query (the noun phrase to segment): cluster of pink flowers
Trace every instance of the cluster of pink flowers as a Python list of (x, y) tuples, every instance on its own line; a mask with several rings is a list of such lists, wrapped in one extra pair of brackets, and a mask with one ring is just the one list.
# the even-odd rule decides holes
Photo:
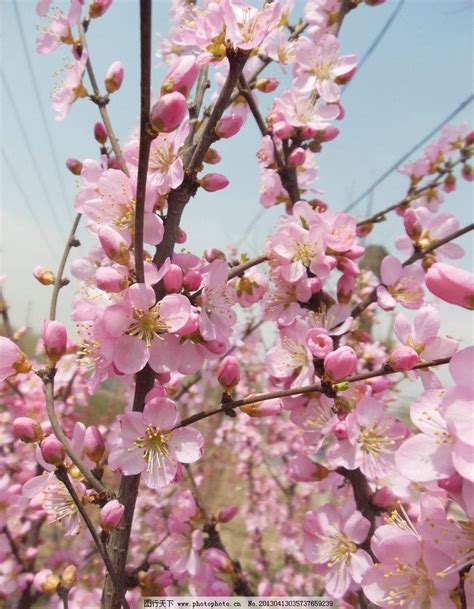
[[(204, 1), (198, 4), (178, 0), (172, 5), (173, 30), (160, 43), (160, 56), (169, 64), (145, 126), (150, 145), (148, 164), (139, 161), (144, 144), (135, 132), (120, 149), (107, 120), (92, 127), (100, 151), (96, 159), (68, 159), (67, 167), (81, 182), (74, 202), (94, 246), (73, 259), (69, 269), (77, 284), (71, 314), (76, 336), (52, 315), (36, 336), (26, 328), (13, 331), (0, 293), (5, 335), (0, 337), (0, 394), (5, 408), (0, 417), (0, 598), (13, 598), (23, 607), (38, 601), (60, 609), (65, 595), (70, 609), (105, 605), (103, 552), (128, 557), (120, 577), (129, 607), (139, 607), (140, 596), (327, 595), (349, 608), (370, 603), (383, 608), (456, 608), (474, 602), (473, 539), (474, 497), (472, 416), (474, 349), (443, 332), (438, 301), (474, 309), (474, 274), (450, 263), (465, 256), (463, 248), (451, 241), (465, 231), (454, 216), (438, 207), (456, 186), (456, 172), (472, 182), (473, 135), (466, 126), (443, 128), (439, 140), (425, 148), (422, 157), (399, 170), (411, 180), (405, 200), (389, 208), (400, 216), (402, 228), (394, 244), (400, 255), (383, 254), (378, 275), (369, 270), (362, 238), (379, 222), (381, 214), (360, 221), (313, 197), (317, 171), (314, 155), (340, 132), (332, 123), (344, 119), (340, 88), (356, 74), (356, 56), (342, 53), (337, 36), (346, 4), (338, 0), (308, 0), (303, 11), (305, 21), (291, 26), (293, 1), (274, 0), (258, 8), (243, 0)], [(172, 221), (199, 189), (213, 193), (227, 187), (228, 177), (205, 169), (220, 162), (219, 142), (236, 137), (253, 113), (263, 135), (256, 155), (261, 172), (260, 203), (265, 208), (284, 203), (284, 211), (258, 259), (210, 247), (201, 254), (186, 250), (187, 233)], [(114, 62), (103, 77), (104, 96), (83, 84), (92, 68), (83, 35), (93, 20), (106, 14), (112, 0), (72, 0), (67, 13), (55, 10), (38, 36), (37, 49), (41, 55), (66, 45), (73, 55), (63, 85), (53, 96), (53, 107), (62, 120), (76, 100), (88, 97), (103, 110), (125, 80), (122, 64)], [(259, 75), (272, 62), (291, 74), (291, 88), (278, 92), (265, 113), (259, 110), (259, 94), (273, 93), (281, 84), (276, 77)], [(68, 282), (39, 265), (32, 274), (44, 286), (54, 286), (53, 301)], [(393, 310), (393, 333), (385, 341), (375, 337), (374, 327)], [(217, 85), (201, 105), (193, 99), (196, 84), (203, 97), (212, 75)], [(47, 18), (51, 2), (40, 0), (36, 13)], [(399, 391), (400, 372), (411, 387), (409, 395)], [(441, 364), (449, 364), (450, 381), (442, 381)], [(143, 236), (135, 228), (143, 206)], [(68, 540), (56, 543), (58, 524)], [(90, 526), (101, 533), (90, 537)]]

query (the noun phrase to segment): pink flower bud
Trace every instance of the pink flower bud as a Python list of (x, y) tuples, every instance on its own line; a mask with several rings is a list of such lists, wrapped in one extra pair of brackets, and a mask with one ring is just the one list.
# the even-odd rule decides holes
[(98, 288), (109, 293), (119, 293), (128, 287), (128, 281), (126, 276), (115, 268), (109, 267), (99, 267), (95, 274), (96, 283)]
[(245, 405), (240, 407), (240, 410), (245, 413), (249, 416), (255, 418), (278, 415), (282, 411), (283, 406), (280, 399), (274, 399), (263, 402), (258, 402)]
[(335, 81), (338, 85), (342, 85), (346, 84), (352, 79), (358, 69), (355, 65), (350, 71), (336, 77)]
[(258, 80), (254, 86), (260, 91), (266, 93), (270, 93), (276, 90), (280, 83), (280, 81), (273, 77), (269, 77)]
[(168, 133), (176, 130), (183, 120), (187, 112), (187, 102), (185, 97), (180, 93), (176, 91), (161, 97), (157, 103), (153, 107), (151, 111), (150, 120), (152, 127), (158, 132)]
[(50, 435), (42, 441), (40, 446), (43, 459), (46, 463), (57, 466), (63, 464), (66, 454), (63, 444), (54, 436)]
[(213, 148), (209, 148), (206, 153), (204, 157), (204, 162), (212, 165), (217, 164), (220, 162), (222, 158), (218, 152), (214, 149)]
[(121, 265), (128, 266), (130, 259), (130, 255), (126, 241), (115, 229), (108, 225), (102, 225), (97, 233), (102, 247), (106, 255), (115, 262)]
[(384, 0), (365, 0), (366, 5), (373, 7), (384, 3), (386, 1)]
[(243, 119), (241, 115), (235, 114), (231, 114), (220, 119), (217, 123), (215, 128), (215, 132), (218, 137), (223, 138), (229, 138), (233, 136), (238, 133), (241, 128), (243, 123)]
[(414, 209), (410, 208), (405, 211), (405, 213), (403, 217), (405, 230), (410, 239), (415, 240), (419, 239), (422, 233), (423, 228), (420, 220)]
[(174, 92), (176, 91), (187, 97), (191, 91), (198, 75), (199, 67), (196, 58), (192, 55), (186, 55), (177, 58), (173, 63), (164, 78), (161, 90), (161, 95)]
[(91, 0), (89, 7), (89, 14), (91, 18), (97, 18), (103, 16), (112, 4), (112, 0)]
[(206, 260), (210, 263), (214, 261), (215, 260), (226, 260), (226, 256), (224, 252), (223, 251), (216, 248), (207, 248), (204, 252), (204, 256)]
[(105, 78), (104, 83), (106, 89), (109, 94), (111, 94), (119, 90), (122, 84), (124, 76), (124, 68), (120, 62), (116, 61), (110, 66)]
[(332, 353), (334, 347), (332, 338), (328, 335), (326, 331), (320, 328), (313, 328), (306, 334), (306, 340), (308, 348), (314, 357), (318, 359), (324, 359), (331, 351)]
[(388, 508), (395, 503), (396, 497), (389, 487), (384, 486), (379, 489), (373, 494), (371, 499), (373, 504), (378, 507), (384, 509)]
[(425, 277), (426, 285), (431, 292), (433, 294), (442, 300), (471, 310), (474, 309), (474, 274), (466, 270), (443, 263), (435, 263), (429, 269)]
[(217, 548), (211, 547), (206, 553), (206, 561), (219, 571), (228, 573), (232, 573), (234, 570), (232, 562), (228, 556), (222, 551)]
[(288, 157), (288, 162), (291, 166), (296, 167), (301, 165), (304, 163), (306, 156), (305, 150), (304, 149), (299, 147), (293, 150)]
[(170, 264), (169, 268), (164, 276), (163, 281), (166, 292), (171, 293), (176, 293), (180, 292), (183, 284), (183, 273), (181, 267), (175, 264)]
[(463, 482), (463, 478), (456, 472), (448, 478), (440, 479), (437, 483), (439, 488), (443, 489), (449, 493), (460, 493), (462, 490)]
[(43, 322), (42, 331), (42, 338), (47, 356), (54, 365), (59, 361), (66, 352), (67, 344), (67, 330), (61, 322), (47, 320)]
[(26, 443), (40, 442), (43, 437), (43, 432), (40, 424), (36, 421), (27, 417), (18, 417), (13, 422), (13, 433), (16, 438)]
[(471, 165), (467, 163), (464, 163), (461, 173), (462, 176), (465, 180), (470, 182), (474, 180), (474, 173)]
[(97, 122), (94, 126), (94, 136), (96, 140), (99, 144), (104, 145), (106, 142), (108, 138), (107, 133), (102, 123), (101, 122)]
[(355, 285), (355, 280), (353, 275), (347, 274), (343, 274), (339, 279), (337, 285), (337, 296), (338, 302), (342, 304), (346, 304), (350, 302)]
[(339, 421), (334, 425), (333, 430), (332, 430), (336, 438), (340, 441), (347, 440), (348, 436), (347, 430), (345, 422), (341, 421)]
[(321, 465), (313, 462), (310, 458), (303, 454), (298, 454), (289, 459), (290, 473), (290, 477), (293, 481), (300, 482), (311, 482), (320, 481), (326, 478), (329, 474), (328, 469)]
[(217, 518), (219, 522), (224, 523), (230, 522), (237, 514), (239, 510), (238, 506), (233, 505), (225, 508), (220, 511)]
[(9, 377), (17, 374), (29, 372), (32, 368), (31, 364), (24, 354), (14, 342), (7, 338), (0, 336), (0, 381), (3, 381)]
[(194, 291), (199, 288), (201, 284), (202, 278), (201, 274), (197, 271), (193, 270), (188, 270), (183, 278), (183, 287), (188, 291)]
[(410, 347), (402, 345), (396, 348), (392, 351), (388, 360), (388, 364), (392, 367), (393, 370), (400, 371), (404, 371), (411, 370), (420, 360), (418, 353)]
[(36, 266), (33, 271), (33, 276), (43, 285), (50, 285), (54, 284), (55, 280), (54, 273), (50, 270), (42, 266)]
[(227, 187), (230, 181), (223, 175), (215, 173), (204, 175), (204, 177), (199, 181), (201, 187), (205, 190), (209, 192), (215, 192), (223, 189)]
[(449, 173), (443, 183), (443, 190), (445, 193), (449, 193), (453, 192), (456, 188), (456, 178), (453, 174)]
[(37, 557), (38, 553), (38, 548), (30, 547), (26, 550), (25, 554), (25, 558), (29, 561), (30, 561), (34, 560)]
[(220, 384), (227, 393), (236, 387), (240, 380), (240, 366), (238, 360), (232, 356), (227, 356), (222, 361), (219, 366), (217, 374), (218, 380)]
[(332, 380), (338, 381), (350, 375), (355, 371), (357, 363), (357, 358), (353, 349), (347, 346), (343, 346), (328, 354), (324, 360), (324, 367), (325, 371)]
[(104, 531), (110, 532), (118, 527), (122, 519), (125, 508), (118, 500), (114, 499), (105, 504), (100, 513), (100, 525)]
[(68, 158), (65, 163), (68, 170), (74, 175), (78, 176), (81, 174), (83, 166), (82, 162), (80, 160), (73, 158)]
[(272, 125), (272, 129), (273, 135), (281, 139), (285, 139), (291, 136), (293, 131), (293, 127), (287, 123), (279, 121)]
[(91, 426), (86, 429), (84, 436), (84, 451), (88, 458), (97, 463), (101, 460), (105, 452), (105, 445), (104, 440), (100, 431), (96, 426)]

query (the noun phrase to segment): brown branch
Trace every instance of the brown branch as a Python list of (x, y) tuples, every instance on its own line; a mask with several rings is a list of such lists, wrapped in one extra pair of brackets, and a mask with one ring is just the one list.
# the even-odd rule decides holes
[[(56, 468), (55, 473), (56, 477), (62, 482), (67, 489), (86, 525), (101, 556), (108, 573), (117, 589), (119, 588), (118, 580), (109, 556), (98, 534), (83, 505), (81, 500), (77, 494), (75, 489), (69, 478), (66, 468), (63, 465)], [(124, 609), (129, 609), (128, 603), (123, 596), (122, 601)]]
[(244, 575), (239, 561), (232, 559), (228, 551), (224, 545), (217, 529), (217, 522), (215, 518), (210, 516), (205, 506), (194, 478), (190, 465), (185, 465), (186, 470), (190, 481), (193, 496), (197, 506), (203, 515), (205, 522), (204, 530), (208, 534), (210, 546), (217, 548), (223, 552), (229, 559), (233, 567), (234, 571), (233, 578), (235, 578), (234, 584), (234, 592), (239, 595), (250, 596), (255, 596), (255, 592), (250, 587)]
[(267, 254), (263, 254), (256, 257), (246, 262), (236, 266), (230, 268), (228, 276), (228, 280), (232, 279), (237, 276), (243, 275), (243, 273), (251, 268), (267, 261), (268, 259)]
[[(404, 373), (401, 371), (395, 371), (385, 366), (376, 370), (368, 372), (350, 376), (340, 382), (332, 384), (328, 387), (325, 383), (317, 383), (302, 387), (265, 393), (254, 394), (245, 398), (228, 402), (217, 408), (195, 414), (182, 420), (174, 429), (187, 426), (207, 418), (216, 414), (224, 414), (231, 410), (247, 405), (279, 398), (287, 397), (309, 393), (329, 393), (334, 394), (334, 387), (341, 384), (351, 383), (387, 375)], [(429, 368), (449, 363), (451, 358), (447, 357), (427, 362), (423, 362), (414, 366), (412, 370)]]
[(70, 252), (73, 247), (77, 247), (79, 243), (76, 238), (75, 234), (81, 218), (81, 214), (79, 212), (75, 218), (69, 235), (65, 247), (54, 282), (53, 293), (51, 299), (49, 316), (50, 320), (55, 320), (60, 289), (64, 286), (63, 275), (66, 263)]
[(141, 76), (140, 89), (140, 137), (136, 196), (134, 241), (135, 255), (135, 265), (136, 279), (138, 283), (144, 283), (144, 251), (143, 247), (144, 219), (147, 176), (151, 144), (154, 138), (150, 129), (151, 62), (151, 29), (152, 7), (151, 0), (140, 0), (140, 72)]
[(2, 318), (3, 325), (3, 329), (6, 337), (13, 341), (14, 335), (9, 316), (8, 311), (8, 306), (6, 302), (4, 297), (2, 288), (0, 286), (0, 314)]

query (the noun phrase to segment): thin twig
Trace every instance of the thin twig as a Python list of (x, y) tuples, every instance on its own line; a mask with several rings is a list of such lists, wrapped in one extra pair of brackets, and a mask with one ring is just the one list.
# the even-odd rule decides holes
[[(298, 395), (309, 393), (327, 393), (327, 388), (321, 383), (314, 384), (302, 387), (265, 393), (255, 394), (245, 398), (228, 402), (224, 405), (217, 408), (195, 414), (182, 420), (174, 429), (176, 429), (190, 425), (207, 418), (216, 414), (222, 414), (245, 405), (257, 403), (273, 399)], [(365, 373), (350, 376), (339, 382), (345, 384), (370, 379), (376, 377), (403, 373), (400, 371), (396, 371), (386, 367), (383, 367), (376, 370)], [(429, 368), (449, 363), (451, 358), (447, 357), (427, 362), (423, 362), (414, 366), (412, 370)]]

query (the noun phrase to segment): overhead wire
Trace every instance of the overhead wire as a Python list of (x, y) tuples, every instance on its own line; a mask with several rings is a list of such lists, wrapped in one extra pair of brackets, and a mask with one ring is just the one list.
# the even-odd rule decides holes
[(31, 204), (29, 198), (22, 187), (20, 179), (4, 148), (2, 148), (3, 161), (10, 174), (10, 176), (18, 191), (23, 199), (28, 211), (35, 223), (39, 233), (43, 239), (46, 247), (55, 260), (59, 255), (54, 251), (50, 241), (42, 226), (41, 221), (34, 208)]
[(57, 154), (49, 126), (49, 122), (46, 116), (39, 89), (38, 83), (31, 59), (27, 44), (17, 0), (13, 0), (13, 6), (17, 24), (20, 35), (20, 38), (27, 64), (31, 82), (36, 96), (37, 104), (36, 104), (41, 116), (52, 158), (61, 193), (66, 204), (69, 199), (61, 172)]
[(471, 94), (462, 102), (439, 123), (405, 153), (385, 171), (361, 194), (348, 205), (343, 211), (347, 212), (351, 210), (370, 193), (378, 186), (395, 170), (416, 151), (427, 142), (443, 127), (472, 102), (474, 98), (474, 94)]

